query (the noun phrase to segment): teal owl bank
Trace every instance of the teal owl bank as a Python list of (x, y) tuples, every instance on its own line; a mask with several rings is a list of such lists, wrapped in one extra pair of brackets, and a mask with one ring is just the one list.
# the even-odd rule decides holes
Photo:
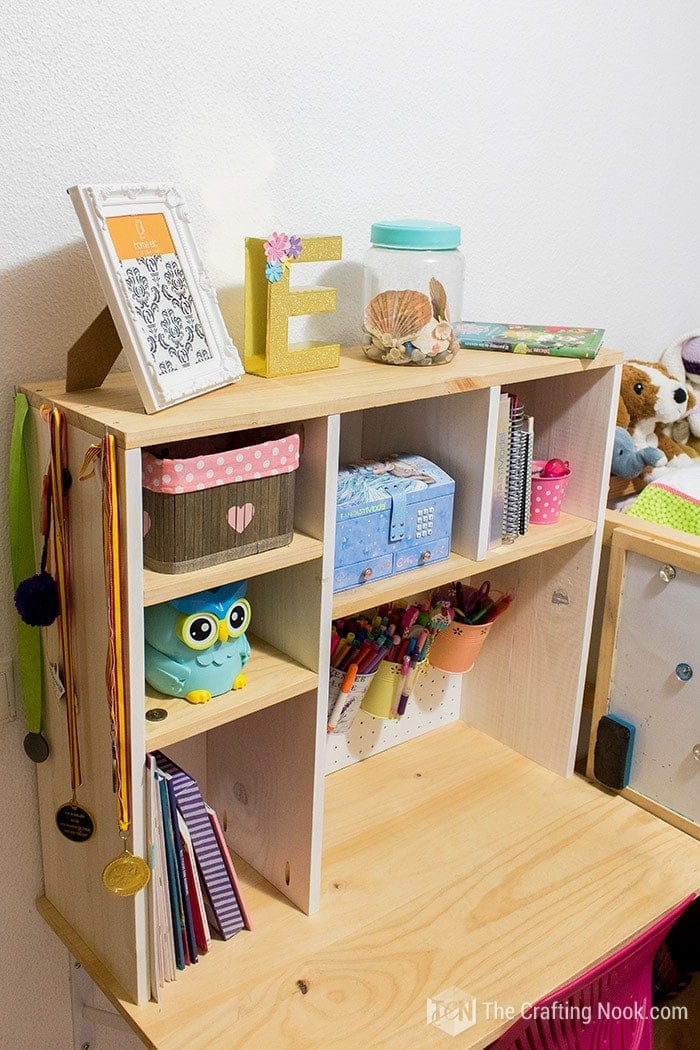
[(148, 607), (144, 610), (145, 658), (145, 678), (152, 687), (169, 696), (181, 697), (192, 703), (203, 703), (220, 694), (243, 687), (247, 683), (243, 671), (252, 651), (245, 632), (250, 623), (251, 609), (245, 596), (247, 581), (238, 581)]

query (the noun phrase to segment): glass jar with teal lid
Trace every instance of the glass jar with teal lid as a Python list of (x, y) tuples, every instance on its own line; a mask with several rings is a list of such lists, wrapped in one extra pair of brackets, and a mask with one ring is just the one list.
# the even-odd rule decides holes
[(364, 303), (363, 348), (369, 358), (389, 364), (431, 365), (450, 363), (458, 347), (451, 325), (461, 319), (465, 269), (464, 258), (459, 248), (461, 241), (460, 226), (425, 219), (374, 223), (371, 228), (371, 246), (364, 259)]

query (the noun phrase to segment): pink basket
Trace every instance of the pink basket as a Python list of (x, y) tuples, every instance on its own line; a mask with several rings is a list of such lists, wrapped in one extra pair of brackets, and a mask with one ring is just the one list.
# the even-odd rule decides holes
[(560, 477), (550, 478), (539, 477), (534, 471), (541, 470), (545, 465), (546, 461), (537, 460), (532, 463), (533, 472), (531, 483), (530, 523), (540, 525), (553, 524), (558, 522), (562, 501), (565, 495), (571, 472)]
[(626, 1050), (653, 1050), (652, 987), (653, 960), (656, 952), (671, 928), (684, 912), (694, 897), (689, 897), (670, 911), (633, 941), (564, 986), (529, 1007), (507, 1032), (490, 1045), (489, 1050)]

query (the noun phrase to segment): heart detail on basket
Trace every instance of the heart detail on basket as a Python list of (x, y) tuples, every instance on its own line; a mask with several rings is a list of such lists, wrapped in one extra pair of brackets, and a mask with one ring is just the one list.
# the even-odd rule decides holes
[(142, 525), (143, 531), (143, 536), (145, 537), (149, 531), (151, 527), (151, 520), (150, 516), (147, 511), (143, 511), (143, 521)]
[(255, 507), (252, 503), (247, 503), (242, 506), (234, 506), (229, 508), (228, 515), (228, 523), (237, 533), (242, 533), (250, 523), (255, 513)]

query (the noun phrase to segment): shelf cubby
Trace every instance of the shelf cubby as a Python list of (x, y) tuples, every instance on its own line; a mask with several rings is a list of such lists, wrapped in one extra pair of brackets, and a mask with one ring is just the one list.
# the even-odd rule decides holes
[(204, 704), (190, 704), (184, 699), (164, 696), (147, 685), (145, 691), (146, 713), (155, 707), (168, 713), (162, 721), (146, 721), (146, 745), (149, 750), (159, 749), (207, 731), (221, 725), (282, 702), (300, 694), (318, 688), (318, 674), (303, 666), (259, 638), (249, 635), (252, 653), (246, 669), (247, 684), (241, 689), (216, 696)]
[(166, 574), (147, 569), (143, 569), (144, 593), (143, 605), (148, 606), (171, 600), (188, 594), (230, 582), (280, 570), (289, 566), (321, 558), (323, 551), (322, 541), (295, 531), (291, 544), (257, 554), (224, 562), (191, 572)]

